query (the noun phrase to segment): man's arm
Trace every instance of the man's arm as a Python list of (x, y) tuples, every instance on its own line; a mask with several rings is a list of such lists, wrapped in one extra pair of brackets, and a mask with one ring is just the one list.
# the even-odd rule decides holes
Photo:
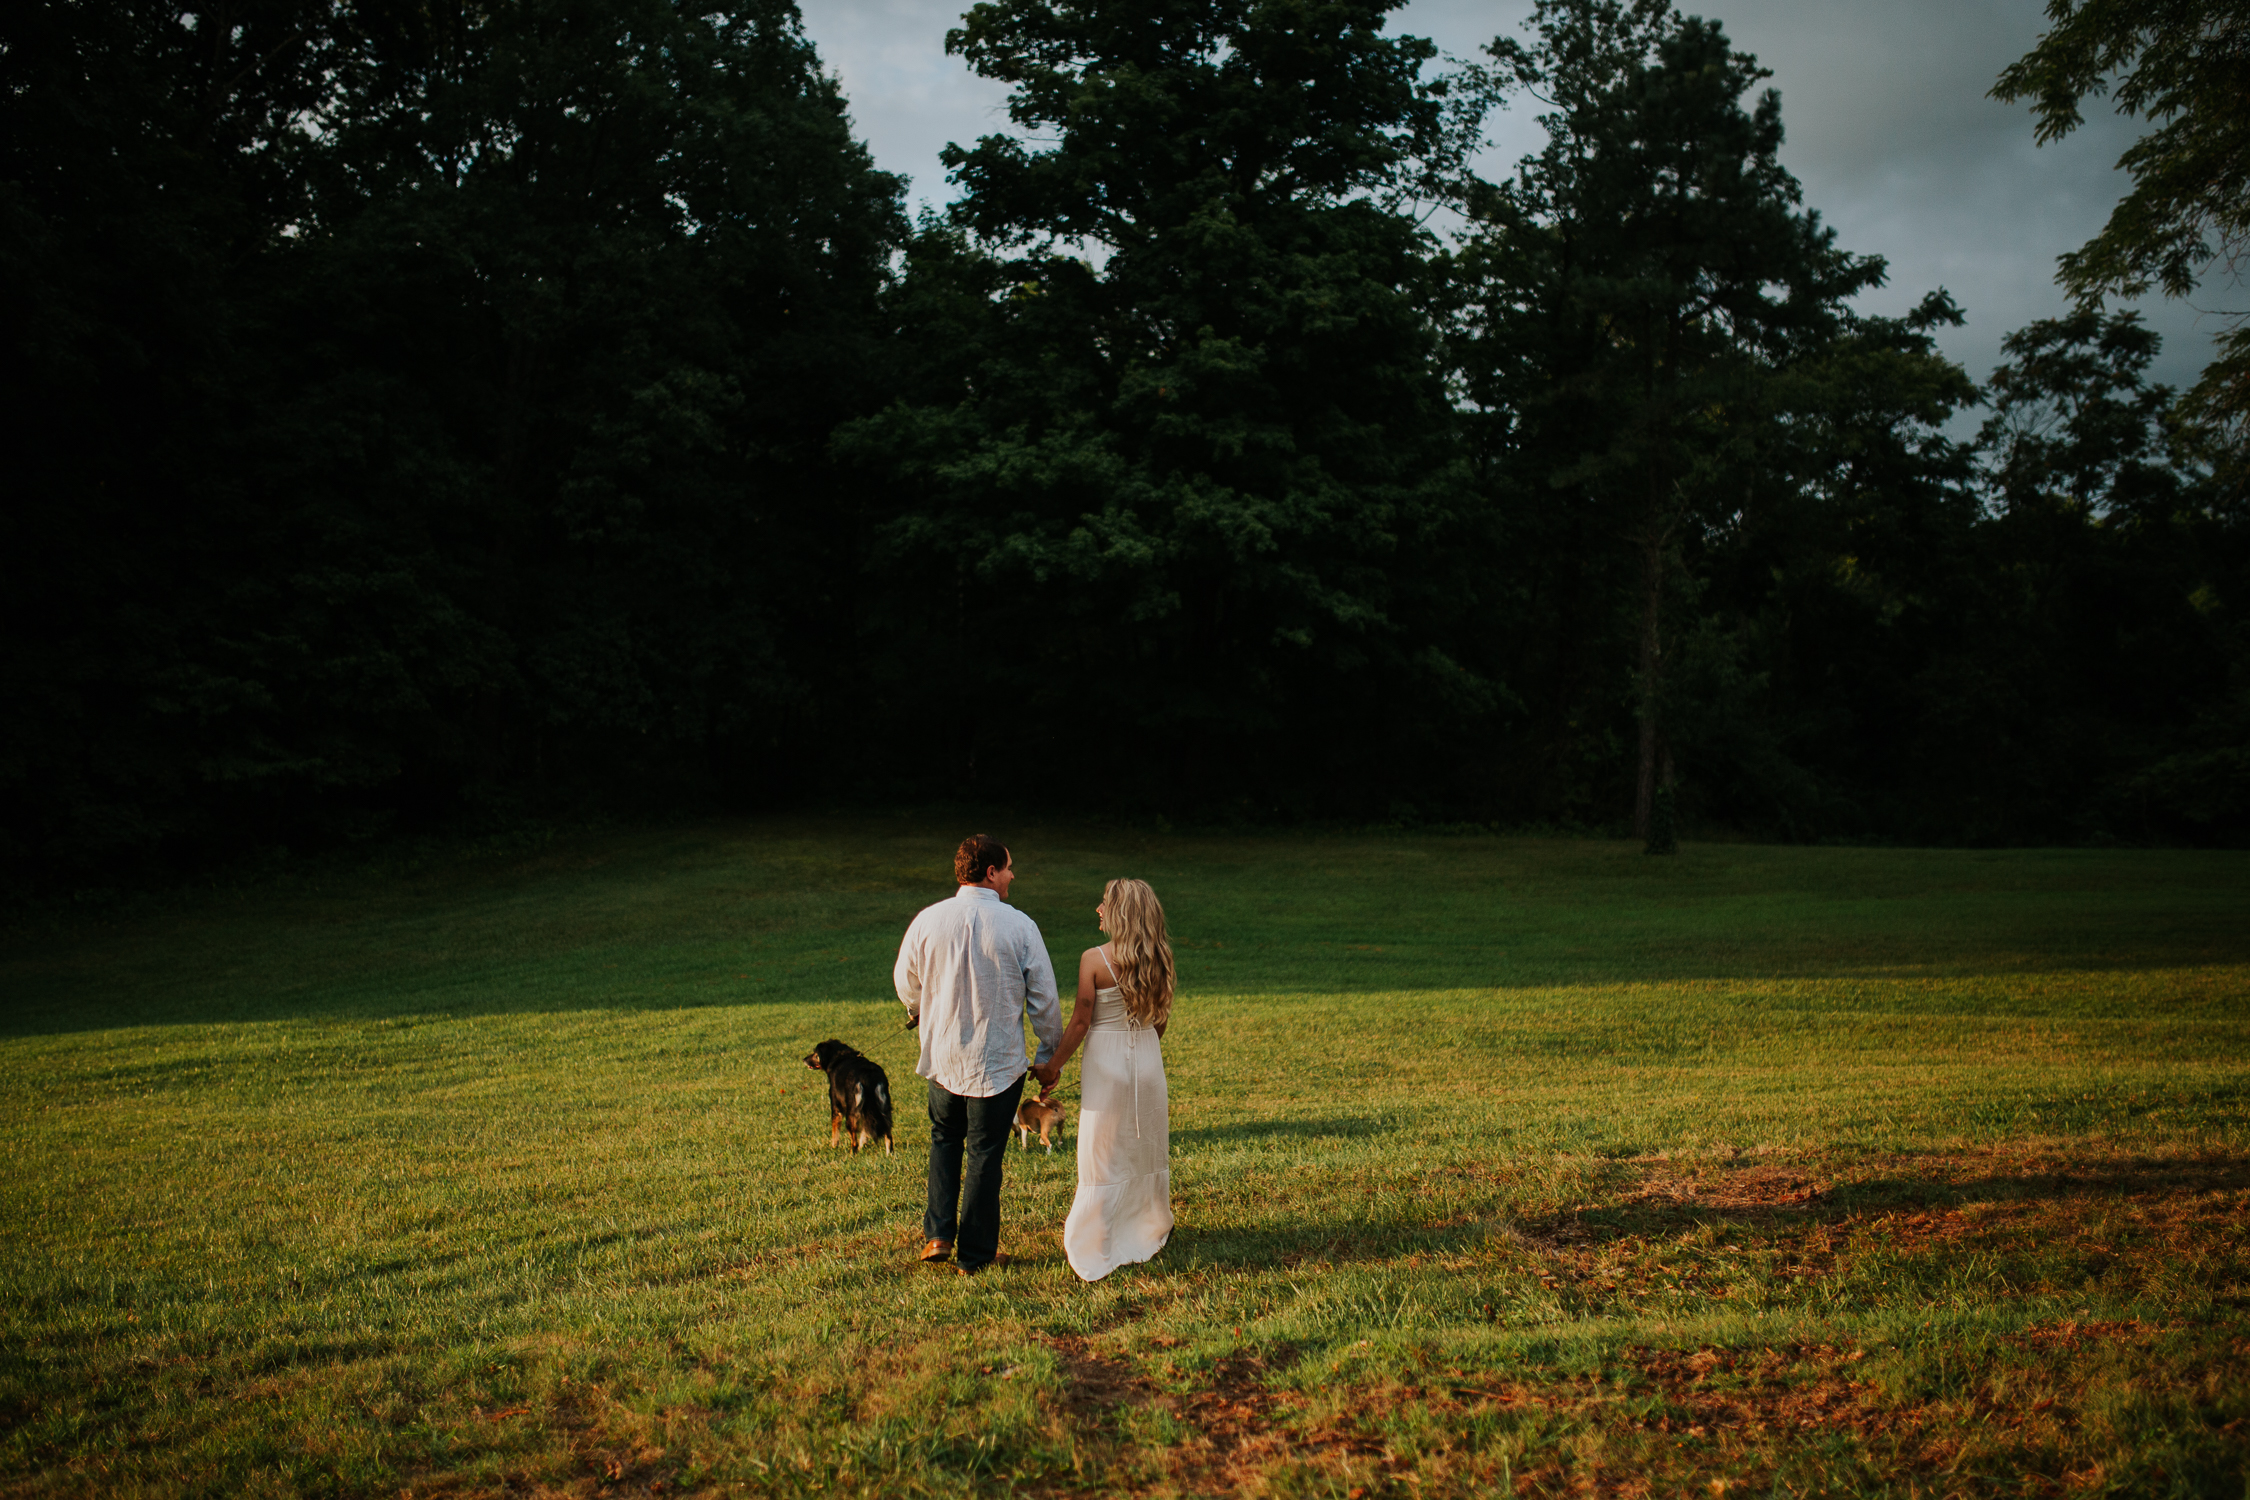
[(894, 968), (894, 987), (900, 1001), (913, 1021), (918, 1022), (920, 1005), (923, 997), (919, 968), (920, 946), (917, 935), (922, 920), (917, 915), (904, 936)]
[[(1034, 1072), (1044, 1069), (1056, 1051), (1062, 1035), (1063, 1027), (1056, 982), (1049, 956), (1037, 927), (1026, 919), (1028, 932), (1024, 966), (1025, 1008), (1039, 1045), (1033, 1064)], [(1051, 1087), (1053, 1079), (1042, 1075), (1042, 1082)]]

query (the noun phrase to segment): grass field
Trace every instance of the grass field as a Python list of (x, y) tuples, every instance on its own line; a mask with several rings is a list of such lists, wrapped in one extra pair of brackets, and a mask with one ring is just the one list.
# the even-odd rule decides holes
[[(914, 1265), (926, 1140), (888, 968), (911, 913), (945, 893), (954, 828), (907, 820), (739, 825), (563, 840), (540, 850), (208, 896), (0, 943), (0, 1494), (1191, 1494), (2250, 1495), (2250, 856), (2220, 853), (1883, 851), (1692, 845), (1671, 861), (1598, 841), (1406, 837), (1188, 838), (1065, 826), (1013, 830), (1018, 899), (1070, 971), (1106, 876), (1149, 878), (1171, 911), (1183, 991), (1167, 1050), (1178, 1230), (1158, 1261), (1082, 1286), (1060, 1258), (1075, 1145), (1009, 1160), (1003, 1270), (969, 1281)], [(883, 1061), (904, 1099), (895, 1158), (829, 1152), (822, 1084), (797, 1059), (832, 1034)]]

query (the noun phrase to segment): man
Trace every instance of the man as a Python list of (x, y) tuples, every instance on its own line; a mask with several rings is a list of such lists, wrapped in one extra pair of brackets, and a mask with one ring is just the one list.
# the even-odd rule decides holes
[(1061, 1069), (1052, 1063), (1063, 1024), (1051, 962), (1036, 924), (1006, 903), (1013, 877), (1011, 853), (998, 841), (980, 833), (962, 841), (955, 858), (956, 894), (919, 912), (904, 936), (894, 972), (895, 988), (920, 1034), (917, 1074), (929, 1080), (928, 1105), (932, 1131), (922, 1261), (936, 1263), (952, 1258), (960, 1274), (973, 1275), (998, 1260), (999, 1200), (1005, 1149), (1028, 1071), (1022, 1027), (1027, 1010), (1040, 1047), (1031, 1068), (1049, 1088)]

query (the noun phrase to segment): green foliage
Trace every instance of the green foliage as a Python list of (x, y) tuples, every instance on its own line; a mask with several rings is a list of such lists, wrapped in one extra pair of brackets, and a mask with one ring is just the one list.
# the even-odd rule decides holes
[[(0, 12), (0, 422), (12, 487), (0, 520), (0, 869), (15, 887), (105, 880), (561, 807), (1069, 799), (1228, 821), (1321, 818), (1650, 830), (1656, 787), (1675, 776), (1681, 824), (1791, 839), (2239, 841), (2250, 834), (2243, 448), (2145, 381), (2153, 334), (2090, 310), (2016, 335), (1976, 445), (1948, 436), (1978, 391), (1935, 343), (1961, 312), (1941, 290), (1903, 319), (1852, 311), (1883, 265), (1841, 249), (1780, 163), (1780, 102), (1720, 27), (1647, 0), (1546, 0), (1485, 67), (1451, 65), (1374, 0), (995, 0), (969, 10), (948, 45), (1010, 93), (1011, 130), (947, 152), (959, 200), (909, 227), (785, 0), (705, 12), (675, 1), (57, 3)], [(2137, 150), (2167, 287), (2204, 264), (2183, 223), (2231, 244), (2223, 161), (2199, 200), (2165, 173), (2220, 156), (2238, 123), (2211, 101), (2230, 21), (2083, 4), (2011, 75), (2059, 132), (2100, 86), (2164, 126)], [(1508, 95), (1542, 98), (1549, 143), (1500, 184), (1469, 174), (1487, 112)], [(2086, 295), (2130, 287), (2087, 259)]]
[(1783, 374), (1774, 397), (1784, 419), (1766, 453), (1768, 468), (1749, 471), (1740, 511), (1706, 535), (1697, 566), (1707, 580), (1687, 641), (1672, 709), (1688, 795), (1701, 815), (1798, 838), (1895, 830), (1913, 803), (1897, 783), (1913, 767), (1900, 746), (1911, 726), (1907, 697), (1920, 662), (1949, 643), (1968, 581), (1964, 558), (1979, 519), (1971, 451), (1945, 435), (1944, 423), (1975, 395), (1964, 373), (1936, 350), (1935, 330), (1961, 316), (1941, 292), (1904, 319), (1847, 316), (1833, 341)]
[(446, 474), (443, 524), (473, 533), (441, 549), (460, 572), (459, 605), (508, 641), (506, 672), (476, 685), (490, 740), (469, 754), (499, 775), (609, 776), (648, 761), (675, 774), (757, 775), (797, 746), (784, 732), (844, 633), (822, 585), (847, 569), (854, 536), (821, 443), (837, 418), (874, 398), (875, 296), (900, 233), (894, 180), (876, 172), (848, 133), (842, 102), (785, 3), (698, 15), (663, 0), (634, 5), (509, 7), (464, 28), (384, 37), (349, 77), (322, 145), (315, 213), (300, 235), (292, 349), (315, 357), (288, 380), (308, 426), (336, 412), (353, 424), (429, 424), (423, 441), (372, 454), (341, 505), (363, 514)]
[(2161, 522), (2187, 506), (2192, 472), (2184, 474), (2173, 444), (2162, 423), (2173, 392), (2146, 383), (2146, 372), (2162, 343), (2131, 311), (2108, 317), (2082, 310), (2068, 318), (2039, 321), (2006, 337), (2002, 345), (2011, 362), (1995, 371), (1987, 391), (1994, 413), (1984, 426), (1982, 443), (1994, 456), (1999, 505), (2011, 512), (2030, 507), (2062, 508), (2092, 517)]
[[(1010, 701), (1008, 785), (1032, 792), (1095, 772), (1121, 795), (1187, 805), (1318, 806), (1406, 744), (1445, 753), (1502, 699), (1500, 687), (1451, 654), (1451, 622), (1474, 605), (1458, 544), (1477, 523), (1455, 468), (1444, 382), (1423, 300), (1429, 242), (1400, 202), (1458, 151), (1441, 87), (1417, 81), (1430, 44), (1380, 35), (1386, 4), (1118, 3), (1078, 5), (1015, 0), (974, 7), (948, 43), (983, 75), (1011, 83), (1011, 119), (1041, 144), (998, 136), (946, 154), (963, 194), (950, 215), (978, 250), (932, 227), (907, 279), (952, 286), (978, 252), (1009, 258), (973, 273), (991, 293), (981, 307), (924, 290), (961, 337), (916, 400), (845, 431), (844, 449), (889, 476), (902, 497), (879, 542), (896, 588), (922, 600), (921, 617), (953, 620), (948, 673), (929, 688), (958, 703), (964, 690)], [(1084, 714), (1126, 713), (1130, 734), (1088, 735)], [(994, 749), (1002, 726), (969, 732)]]
[[(9, 503), (0, 509), (0, 555), (5, 565), (7, 713), (0, 721), (0, 860), (94, 864), (131, 856), (194, 827), (249, 780), (305, 774), (318, 749), (213, 727), (215, 720), (257, 718), (271, 705), (270, 687), (242, 669), (268, 625), (228, 613), (232, 587), (269, 558), (242, 555), (263, 539), (242, 534), (233, 432), (249, 293), (278, 235), (306, 198), (300, 119), (320, 101), (339, 36), (330, 8), (288, 0), (225, 6), (127, 4), (9, 6), (0, 23), (0, 432), (10, 455)], [(327, 777), (349, 780), (358, 767), (330, 761)]]
[[(1657, 0), (1557, 3), (1534, 9), (1531, 44), (1503, 38), (1491, 50), (1516, 89), (1550, 102), (1547, 148), (1522, 162), (1517, 179), (1472, 193), (1473, 230), (1454, 259), (1454, 354), (1484, 475), (1523, 541), (1524, 592), (1555, 600), (1528, 620), (1525, 641), (1544, 647), (1517, 675), (1552, 683), (1540, 705), (1531, 778), (1553, 786), (1582, 727), (1607, 716), (1627, 649), (1635, 663), (1637, 831), (1649, 837), (1671, 670), (1665, 639), (1679, 631), (1709, 554), (1739, 546), (1773, 516), (1819, 500), (1850, 439), (1900, 446), (1967, 397), (1967, 383), (1907, 331), (1855, 320), (1845, 302), (1882, 278), (1882, 262), (1841, 252), (1780, 162), (1780, 97), (1768, 89), (1746, 110), (1741, 101), (1767, 74), (1729, 44), (1717, 23), (1683, 18)], [(1883, 345), (1916, 368), (1848, 383), (1839, 365), (1881, 361)], [(1631, 550), (1630, 567), (1602, 557), (1619, 539)]]
[(1985, 435), (1996, 515), (1976, 530), (1967, 630), (1924, 671), (1925, 733), (1917, 755), (1939, 773), (1930, 784), (1929, 813), (1987, 837), (2085, 837), (2135, 825), (2193, 838), (2224, 828), (2241, 795), (2234, 763), (2245, 743), (2241, 685), (2250, 666), (2243, 650), (2241, 582), (2250, 572), (2244, 534), (2195, 446), (2165, 422), (2172, 393), (2144, 379), (2159, 342), (2132, 314), (2084, 314), (2033, 324), (2005, 341), (2012, 361), (1994, 373)]
[[(2241, 575), (2243, 536), (2194, 448), (2161, 421), (2171, 396), (2144, 380), (2155, 338), (2132, 319), (2081, 315), (2020, 331), (1988, 389), (1993, 411), (1974, 450), (1947, 440), (1935, 425), (1961, 397), (1960, 378), (1929, 347), (1928, 331), (1944, 307), (1902, 324), (1868, 323), (1807, 375), (1797, 485), (1710, 553), (1702, 617), (1689, 639), (1678, 711), (1686, 785), (1702, 812), (1801, 836), (1841, 830), (1938, 842), (2070, 842), (2108, 837), (2226, 838), (2240, 651), (2231, 580)], [(2179, 779), (2155, 784), (2141, 778), (2162, 761)]]
[(92, 866), (276, 840), (338, 838), (530, 783), (625, 779), (690, 787), (756, 780), (791, 762), (812, 689), (851, 638), (832, 580), (852, 566), (853, 519), (822, 442), (841, 414), (877, 404), (875, 297), (902, 231), (895, 180), (873, 171), (786, 0), (705, 14), (665, 1), (532, 0), (493, 8), (30, 6), (11, 10), (4, 233), (12, 307), (6, 402), (21, 503), (11, 507), (10, 745), (0, 764), (11, 863)]
[[(2116, 110), (2148, 120), (2155, 127), (2129, 147), (2117, 163), (2134, 181), (2098, 236), (2059, 260), (2059, 280), (2088, 307), (2111, 295), (2134, 297), (2156, 287), (2169, 297), (2188, 297), (2215, 261), (2231, 276), (2250, 252), (2250, 120), (2241, 103), (2250, 90), (2250, 7), (2241, 0), (2049, 0), (2046, 13), (2053, 25), (2032, 50), (2001, 73), (1991, 95), (2007, 101), (2032, 100), (2041, 143), (2061, 138), (2082, 124), (2086, 99), (2114, 96)], [(2237, 313), (2191, 398), (2192, 409), (2230, 429), (2236, 443), (2250, 435), (2250, 335)]]
[[(1517, 85), (1551, 101), (1548, 147), (1508, 182), (1474, 194), (1475, 230), (1453, 260), (1454, 350), (1482, 484), (1500, 501), (1527, 610), (1507, 679), (1533, 685), (1534, 731), (1515, 740), (1520, 782), (1550, 818), (1592, 777), (1638, 778), (1635, 829), (1651, 842), (1660, 766), (1676, 760), (1689, 816), (1794, 837), (1885, 836), (1944, 842), (2236, 836), (2240, 656), (2231, 601), (2243, 540), (2219, 454), (2162, 421), (2171, 395), (2144, 380), (2155, 338), (2131, 319), (2087, 315), (2017, 333), (1988, 393), (1995, 413), (1972, 448), (1945, 429), (1981, 393), (1936, 347), (1934, 332), (1962, 315), (1941, 290), (1904, 319), (1854, 314), (1846, 300), (1882, 278), (1881, 262), (1843, 254), (1778, 163), (1779, 99), (1740, 104), (1763, 74), (1710, 23), (1683, 19), (1661, 4), (1572, 3), (1537, 9), (1530, 39), (1493, 48)], [(1640, 753), (1624, 757), (1630, 701)]]

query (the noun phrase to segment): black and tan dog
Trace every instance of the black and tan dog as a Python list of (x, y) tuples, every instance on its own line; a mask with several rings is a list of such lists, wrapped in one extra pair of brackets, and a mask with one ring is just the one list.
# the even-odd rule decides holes
[(891, 1104), (887, 1076), (881, 1066), (838, 1039), (822, 1041), (803, 1061), (810, 1068), (827, 1073), (831, 1111), (831, 1147), (838, 1143), (839, 1130), (848, 1130), (852, 1152), (857, 1155), (862, 1146), (881, 1142), (887, 1155), (893, 1151)]

